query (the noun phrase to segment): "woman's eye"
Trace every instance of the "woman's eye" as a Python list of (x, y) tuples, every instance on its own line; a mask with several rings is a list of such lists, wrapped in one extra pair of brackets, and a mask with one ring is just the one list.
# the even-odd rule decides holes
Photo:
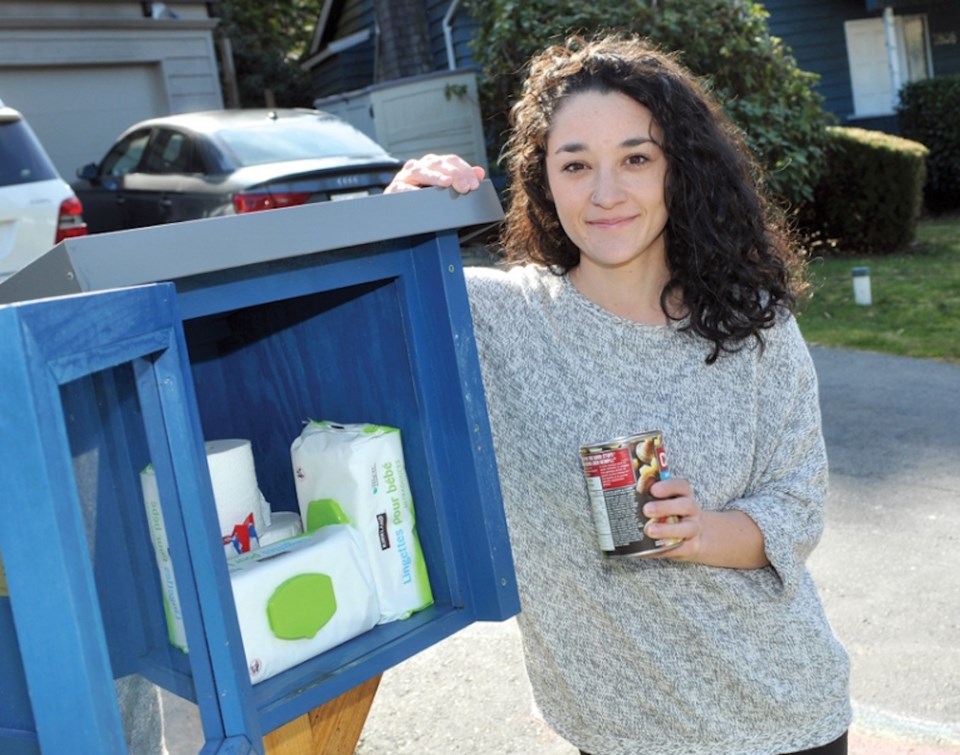
[(571, 173), (578, 172), (582, 170), (586, 167), (584, 163), (580, 162), (572, 162), (564, 165), (562, 169), (564, 173), (565, 172)]
[(639, 154), (628, 156), (627, 160), (628, 164), (633, 165), (643, 165), (647, 163), (648, 159), (645, 155)]

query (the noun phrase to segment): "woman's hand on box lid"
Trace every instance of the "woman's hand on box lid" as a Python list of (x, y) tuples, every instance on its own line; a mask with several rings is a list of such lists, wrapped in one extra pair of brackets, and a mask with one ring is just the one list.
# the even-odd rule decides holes
[(485, 176), (483, 167), (471, 165), (458, 156), (453, 154), (443, 155), (428, 154), (418, 159), (409, 159), (386, 188), (384, 193), (392, 193), (413, 190), (425, 187), (450, 187), (459, 193), (464, 194), (477, 189)]

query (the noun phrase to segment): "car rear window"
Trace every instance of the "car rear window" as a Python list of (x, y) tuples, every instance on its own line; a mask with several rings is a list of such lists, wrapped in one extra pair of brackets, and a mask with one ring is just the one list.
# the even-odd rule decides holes
[(0, 186), (15, 185), (58, 178), (58, 174), (37, 139), (23, 120), (17, 118), (12, 120), (0, 119)]
[(305, 122), (268, 122), (263, 124), (225, 129), (218, 132), (218, 137), (233, 155), (238, 167), (262, 164), (306, 159), (340, 157), (351, 158), (384, 158), (389, 157), (381, 146), (347, 123), (331, 120), (318, 120)]

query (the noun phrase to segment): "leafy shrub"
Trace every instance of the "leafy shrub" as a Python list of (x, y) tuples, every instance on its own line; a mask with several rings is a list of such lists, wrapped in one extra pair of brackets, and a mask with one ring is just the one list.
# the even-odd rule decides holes
[(767, 14), (760, 4), (746, 0), (592, 0), (493, 0), (472, 5), (472, 12), (479, 29), (474, 41), (474, 57), (482, 67), (481, 105), (492, 141), (490, 152), (491, 164), (495, 164), (507, 129), (507, 114), (520, 89), (525, 66), (530, 57), (548, 44), (561, 41), (574, 32), (588, 37), (607, 31), (626, 31), (644, 35), (665, 50), (680, 52), (682, 61), (693, 73), (704, 78), (730, 117), (743, 131), (763, 170), (770, 193), (794, 205), (810, 200), (824, 161), (824, 128), (831, 119), (822, 109), (822, 97), (814, 91), (818, 76), (799, 69), (789, 50), (767, 30)]
[(903, 136), (923, 144), (931, 150), (927, 160), (927, 181), (924, 192), (926, 207), (933, 214), (960, 208), (960, 93), (960, 74), (910, 83), (901, 90), (898, 110), (900, 129)]
[[(271, 92), (276, 105), (282, 107), (311, 107), (313, 100), (311, 77), (297, 65), (297, 58), (309, 45), (313, 24), (317, 17), (317, 9), (296, 0), (275, 0), (269, 4), (258, 0), (232, 0), (222, 4), (222, 24), (219, 31), (231, 40), (236, 80), (241, 107), (264, 107), (267, 103), (267, 91)], [(223, 83), (226, 92), (228, 82)]]
[(828, 166), (814, 192), (814, 199), (801, 215), (808, 235), (831, 247), (836, 254), (892, 253), (912, 242), (922, 208), (927, 148), (920, 143), (884, 133), (857, 128), (829, 127), (828, 132)]

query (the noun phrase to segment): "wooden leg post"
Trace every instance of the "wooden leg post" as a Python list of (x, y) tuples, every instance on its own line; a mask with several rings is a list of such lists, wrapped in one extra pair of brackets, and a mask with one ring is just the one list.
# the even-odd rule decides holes
[(321, 706), (269, 733), (264, 738), (265, 751), (269, 755), (353, 755), (381, 679), (378, 675)]

